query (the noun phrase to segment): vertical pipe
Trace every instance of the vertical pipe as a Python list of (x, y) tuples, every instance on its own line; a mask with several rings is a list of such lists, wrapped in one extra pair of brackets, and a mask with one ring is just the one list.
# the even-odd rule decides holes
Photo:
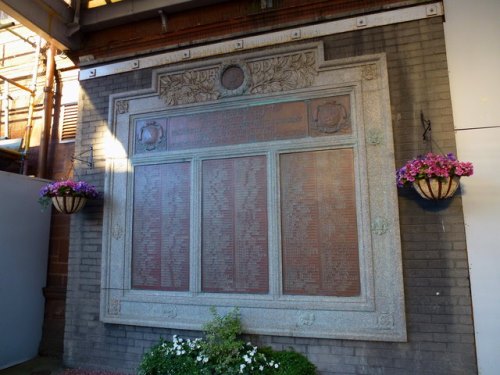
[(51, 129), (50, 134), (50, 138), (49, 147), (47, 151), (47, 174), (48, 178), (52, 178), (51, 171), (49, 167), (51, 164), (50, 160), (54, 160), (57, 147), (50, 146), (59, 140), (59, 131), (63, 129), (61, 129), (61, 110), (62, 88), (62, 80), (60, 72), (57, 69), (57, 64), (56, 67), (54, 76), (55, 80), (54, 83), (55, 87), (54, 88), (53, 113)]
[(8, 138), (10, 137), (9, 120), (9, 112), (10, 108), (9, 97), (9, 82), (6, 80), (4, 80), (4, 87), (2, 99), (2, 108), (4, 119), (4, 137)]
[(38, 162), (38, 171), (37, 176), (41, 178), (47, 178), (47, 158), (52, 120), (52, 116), (54, 100), (54, 96), (53, 87), (55, 71), (55, 57), (56, 49), (53, 43), (51, 43), (46, 53), (47, 62), (46, 69), (46, 74), (44, 90), (44, 125), (41, 133), (40, 142)]
[(26, 175), (28, 170), (28, 164), (26, 160), (27, 154), (29, 150), (32, 130), (35, 104), (36, 93), (36, 89), (38, 76), (38, 69), (41, 50), (41, 37), (37, 35), (36, 41), (36, 45), (35, 58), (33, 70), (32, 81), (30, 86), (31, 92), (29, 103), (27, 124), (25, 133), (24, 144), (24, 148), (22, 157), (21, 162), (21, 169), (22, 173)]

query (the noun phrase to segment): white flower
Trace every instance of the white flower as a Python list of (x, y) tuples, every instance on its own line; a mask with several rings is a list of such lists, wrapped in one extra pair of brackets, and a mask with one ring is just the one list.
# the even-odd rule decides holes
[(240, 373), (243, 373), (243, 371), (246, 366), (245, 364), (241, 364), (240, 367)]
[(260, 365), (259, 368), (260, 371), (263, 371), (264, 370), (264, 366), (262, 365)]

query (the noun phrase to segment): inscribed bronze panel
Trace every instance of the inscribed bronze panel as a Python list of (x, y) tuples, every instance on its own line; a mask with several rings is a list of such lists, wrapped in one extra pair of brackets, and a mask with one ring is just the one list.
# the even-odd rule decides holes
[(202, 184), (202, 291), (207, 292), (252, 293), (267, 293), (269, 289), (268, 250), (267, 183), (266, 156), (253, 156), (203, 161)]
[(282, 251), (283, 255), (283, 290), (284, 294), (327, 296), (355, 296), (360, 294), (360, 279), (354, 174), (353, 149), (340, 149), (323, 151), (290, 153), (281, 155), (280, 160), (281, 190)]
[(186, 149), (229, 145), (306, 137), (308, 130), (307, 111), (306, 104), (302, 102), (291, 102), (287, 103), (278, 103), (241, 108), (170, 117), (168, 123), (167, 149), (170, 151)]
[(134, 175), (135, 179), (132, 251), (132, 283), (134, 289), (151, 289), (177, 291), (189, 291), (189, 247), (190, 197), (190, 162), (158, 165), (136, 166)]

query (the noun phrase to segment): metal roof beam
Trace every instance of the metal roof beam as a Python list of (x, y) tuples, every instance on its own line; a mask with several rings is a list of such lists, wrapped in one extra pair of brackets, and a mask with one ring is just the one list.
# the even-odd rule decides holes
[(68, 30), (68, 26), (73, 20), (73, 10), (63, 0), (0, 0), (0, 10), (11, 16), (28, 28), (40, 35), (45, 39), (54, 43), (57, 48), (61, 50), (75, 50), (79, 48), (79, 40), (77, 35), (69, 36)]
[(107, 5), (89, 9), (82, 9), (81, 12), (80, 26), (83, 31), (92, 30), (97, 30), (131, 21), (136, 21), (151, 17), (158, 16), (160, 9), (167, 14), (224, 2), (229, 0), (150, 0), (146, 1), (136, 0), (124, 0), (119, 2), (107, 4)]

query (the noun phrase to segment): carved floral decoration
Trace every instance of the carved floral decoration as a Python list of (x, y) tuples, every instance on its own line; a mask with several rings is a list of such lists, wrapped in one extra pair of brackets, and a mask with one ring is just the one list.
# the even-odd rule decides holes
[[(280, 92), (303, 88), (311, 86), (317, 73), (315, 55), (312, 51), (279, 56), (271, 58), (238, 63), (237, 67), (243, 68), (245, 83), (248, 79), (248, 88), (243, 84), (237, 87), (244, 87), (244, 90), (230, 90), (232, 95), (257, 94)], [(224, 76), (220, 74), (229, 67), (227, 63), (215, 68), (190, 70), (179, 73), (159, 75), (159, 96), (164, 100), (166, 104), (171, 106), (204, 102), (217, 100), (227, 95), (227, 88), (218, 81)]]
[(315, 56), (313, 52), (298, 53), (297, 54), (281, 56), (270, 59), (256, 61), (249, 63), (249, 68), (252, 76), (251, 78), (252, 82), (250, 92), (251, 94), (278, 92), (302, 88), (312, 85), (314, 78), (317, 74)]
[(160, 76), (159, 95), (165, 100), (166, 104), (174, 106), (175, 105), (186, 104), (209, 101), (218, 99), (220, 95), (215, 86), (215, 78), (218, 72), (218, 68), (210, 68), (212, 69), (186, 71), (178, 74), (167, 74)]

